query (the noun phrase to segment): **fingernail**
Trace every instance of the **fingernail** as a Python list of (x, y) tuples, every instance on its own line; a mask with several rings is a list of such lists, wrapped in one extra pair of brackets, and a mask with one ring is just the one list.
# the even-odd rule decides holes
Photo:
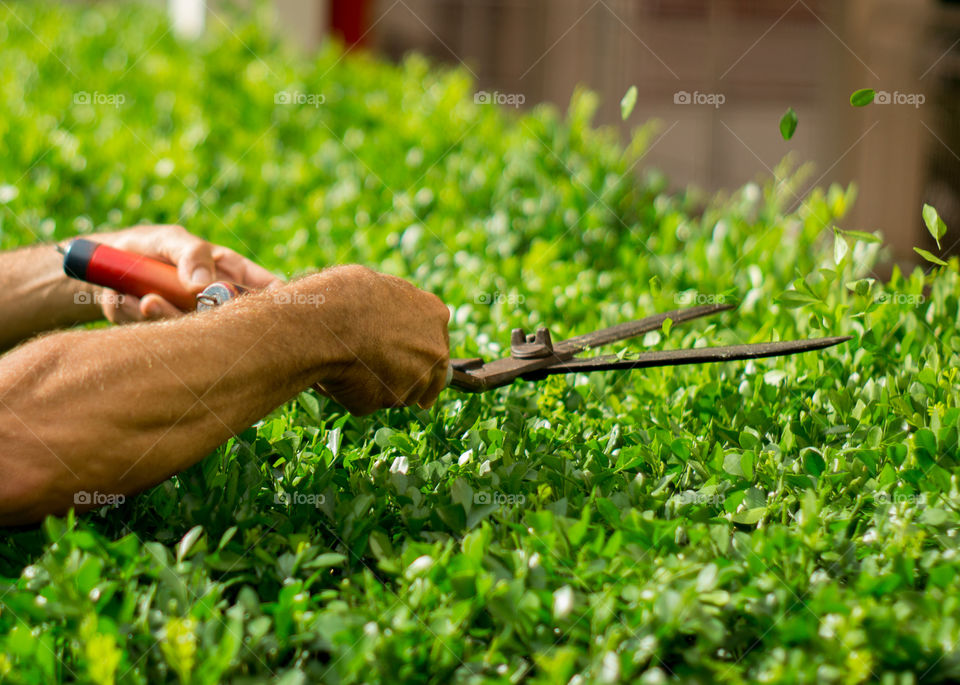
[(199, 285), (208, 285), (213, 279), (210, 270), (205, 267), (197, 267), (193, 272), (191, 278), (194, 284)]

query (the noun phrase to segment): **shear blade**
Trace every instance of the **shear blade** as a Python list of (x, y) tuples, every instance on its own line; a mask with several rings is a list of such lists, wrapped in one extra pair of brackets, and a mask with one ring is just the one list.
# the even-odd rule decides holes
[(558, 351), (578, 351), (602, 346), (637, 336), (655, 330), (659, 330), (667, 319), (677, 324), (736, 308), (731, 304), (709, 304), (670, 311), (623, 323), (565, 340), (554, 345), (554, 349)]
[(588, 359), (575, 359), (562, 362), (522, 375), (525, 380), (538, 380), (550, 375), (583, 372), (615, 370), (625, 370), (666, 366), (744, 360), (782, 356), (828, 348), (851, 339), (849, 335), (823, 338), (701, 348), (644, 352), (632, 359), (621, 359), (614, 355), (603, 355)]

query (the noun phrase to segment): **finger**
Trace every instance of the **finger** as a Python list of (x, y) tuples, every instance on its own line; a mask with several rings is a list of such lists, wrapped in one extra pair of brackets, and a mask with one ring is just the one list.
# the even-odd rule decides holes
[(445, 360), (444, 363), (438, 364), (434, 370), (434, 374), (431, 382), (426, 391), (417, 399), (417, 405), (424, 409), (430, 408), (436, 401), (440, 393), (447, 386), (447, 369), (450, 363)]
[[(145, 254), (162, 258), (177, 267), (178, 276), (184, 287), (194, 292), (198, 292), (215, 280), (215, 267), (212, 251), (214, 246), (178, 225), (162, 225), (146, 227), (152, 230), (146, 233), (146, 244), (137, 243), (136, 247)], [(130, 238), (137, 238), (137, 234), (133, 233)]]
[(241, 285), (256, 289), (274, 287), (284, 284), (280, 279), (263, 267), (228, 248), (221, 246), (214, 246), (213, 254), (219, 276)]
[(315, 383), (312, 387), (313, 390), (326, 397), (330, 399), (335, 399), (332, 393), (326, 389), (323, 385), (319, 383)]
[(434, 383), (433, 369), (428, 369), (405, 390), (401, 392), (396, 391), (397, 383), (389, 384), (383, 383), (383, 388), (389, 395), (390, 401), (384, 402), (384, 407), (392, 408), (407, 407), (412, 406), (419, 403), (421, 397), (425, 397), (429, 392), (430, 386)]
[(184, 286), (193, 291), (200, 291), (216, 279), (216, 267), (212, 252), (213, 246), (205, 241), (188, 234), (188, 240), (184, 242), (180, 249), (179, 255), (174, 258), (173, 262), (177, 267), (179, 279)]
[(351, 415), (358, 416), (365, 416), (370, 414), (377, 410), (379, 406), (367, 400), (359, 398), (336, 398), (335, 401), (339, 402)]
[(109, 289), (104, 289), (101, 294), (103, 311), (106, 318), (113, 323), (120, 324), (141, 321), (143, 317), (140, 311), (140, 299), (134, 296), (121, 294)]
[(159, 295), (151, 293), (140, 299), (139, 308), (140, 313), (143, 319), (152, 320), (157, 320), (176, 317), (184, 313), (175, 306)]

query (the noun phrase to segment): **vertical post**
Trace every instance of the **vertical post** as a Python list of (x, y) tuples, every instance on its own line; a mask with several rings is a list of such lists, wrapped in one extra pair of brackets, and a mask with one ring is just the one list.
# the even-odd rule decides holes
[(371, 4), (370, 0), (332, 0), (330, 25), (333, 32), (338, 35), (347, 47), (362, 46), (367, 43), (367, 33), (370, 26)]

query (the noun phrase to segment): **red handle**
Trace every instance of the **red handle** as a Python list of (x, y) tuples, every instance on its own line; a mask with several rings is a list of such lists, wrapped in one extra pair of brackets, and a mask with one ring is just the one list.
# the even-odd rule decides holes
[(64, 251), (64, 271), (68, 276), (115, 290), (120, 293), (141, 297), (151, 293), (159, 295), (183, 311), (193, 311), (196, 307), (196, 295), (184, 288), (179, 279), (176, 267), (146, 256), (128, 252), (88, 240), (79, 238), (71, 241)]

